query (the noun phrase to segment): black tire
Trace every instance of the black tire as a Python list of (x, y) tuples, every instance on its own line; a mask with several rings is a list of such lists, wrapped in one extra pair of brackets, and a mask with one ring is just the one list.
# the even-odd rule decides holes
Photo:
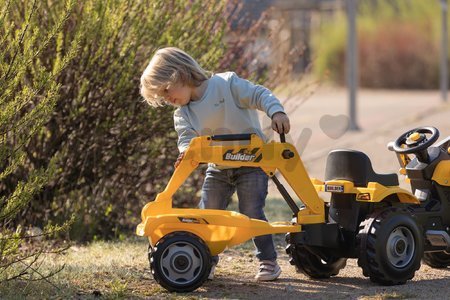
[(384, 285), (394, 285), (403, 284), (414, 277), (415, 271), (419, 269), (421, 260), (423, 253), (423, 237), (419, 227), (408, 211), (396, 208), (387, 208), (382, 210), (376, 211), (367, 217), (360, 225), (360, 229), (357, 238), (359, 246), (359, 252), (358, 265), (362, 268), (364, 276), (370, 277), (371, 281)]
[(149, 246), (149, 258), (151, 271), (155, 280), (163, 287), (171, 292), (189, 292), (193, 291), (202, 285), (206, 280), (211, 269), (211, 257), (209, 249), (205, 243), (200, 238), (193, 234), (186, 232), (173, 232), (160, 239), (153, 248)]
[(329, 256), (324, 258), (323, 253), (320, 257), (315, 251), (316, 249), (313, 247), (307, 247), (303, 245), (297, 245), (289, 244), (286, 249), (287, 254), (289, 254), (290, 258), (289, 262), (296, 267), (297, 272), (300, 272), (314, 279), (325, 279), (334, 276), (338, 275), (339, 271), (345, 267), (347, 258), (342, 258)]
[(449, 253), (445, 251), (441, 251), (439, 252), (426, 252), (423, 257), (423, 261), (429, 266), (433, 268), (439, 268), (437, 269), (447, 268), (450, 264), (450, 253)]

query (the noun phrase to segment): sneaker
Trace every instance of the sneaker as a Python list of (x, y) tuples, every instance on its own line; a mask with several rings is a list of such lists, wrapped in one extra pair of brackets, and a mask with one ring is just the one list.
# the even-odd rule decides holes
[(213, 262), (211, 268), (210, 272), (208, 276), (208, 280), (213, 280), (214, 278), (215, 270), (217, 263)]
[(276, 261), (265, 260), (261, 260), (263, 261), (260, 261), (260, 266), (259, 271), (254, 278), (258, 281), (271, 281), (277, 279), (281, 273), (281, 269), (277, 263)]

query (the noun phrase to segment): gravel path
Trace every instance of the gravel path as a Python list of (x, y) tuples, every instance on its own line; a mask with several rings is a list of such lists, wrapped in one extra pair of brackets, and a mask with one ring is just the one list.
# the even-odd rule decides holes
[[(415, 278), (403, 285), (395, 286), (380, 286), (372, 282), (364, 276), (355, 259), (349, 259), (345, 268), (335, 277), (325, 280), (313, 280), (302, 274), (296, 272), (295, 268), (289, 264), (288, 257), (281, 248), (285, 246), (279, 244), (279, 262), (282, 269), (282, 274), (278, 280), (271, 282), (259, 283), (254, 281), (253, 277), (257, 269), (257, 263), (250, 250), (234, 249), (225, 251), (221, 256), (221, 261), (217, 268), (215, 279), (207, 282), (195, 292), (185, 295), (196, 297), (218, 299), (319, 299), (450, 299), (450, 269), (433, 269), (424, 265), (417, 271)], [(168, 294), (163, 293), (156, 297), (163, 296)]]

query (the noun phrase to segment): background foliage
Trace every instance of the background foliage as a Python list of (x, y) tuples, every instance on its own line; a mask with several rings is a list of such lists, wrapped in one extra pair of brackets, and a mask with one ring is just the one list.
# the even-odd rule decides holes
[[(357, 21), (358, 31), (360, 85), (364, 87), (377, 88), (439, 88), (439, 83), (440, 15), (440, 6), (439, 1), (403, 0), (394, 1), (382, 0), (375, 1), (364, 0), (359, 2)], [(331, 19), (314, 36), (313, 46), (316, 58), (314, 68), (316, 74), (322, 75), (328, 71), (331, 80), (341, 84), (345, 82), (346, 15), (343, 11)]]

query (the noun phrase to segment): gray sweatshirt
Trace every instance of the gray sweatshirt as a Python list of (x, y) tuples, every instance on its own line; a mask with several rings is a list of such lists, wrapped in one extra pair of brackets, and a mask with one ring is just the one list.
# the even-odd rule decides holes
[(174, 113), (174, 121), (175, 129), (178, 134), (178, 147), (180, 152), (184, 152), (188, 146), (192, 138), (202, 135), (257, 133), (263, 140), (267, 140), (261, 129), (256, 109), (264, 111), (270, 119), (277, 112), (284, 112), (283, 107), (278, 99), (266, 88), (262, 86), (254, 84), (244, 79), (239, 78), (234, 72), (227, 72), (213, 75), (208, 81), (207, 87), (201, 99), (194, 101), (190, 101), (187, 105), (179, 107)]

